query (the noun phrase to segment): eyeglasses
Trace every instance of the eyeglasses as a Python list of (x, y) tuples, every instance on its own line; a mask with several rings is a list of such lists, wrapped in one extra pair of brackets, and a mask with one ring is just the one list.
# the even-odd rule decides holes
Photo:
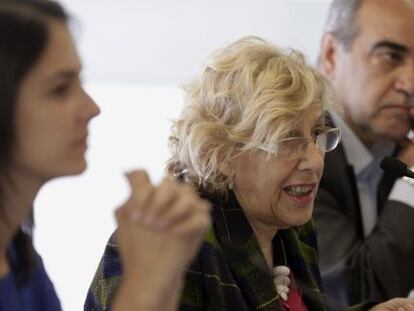
[(283, 139), (279, 141), (274, 149), (270, 150), (266, 147), (260, 146), (258, 148), (267, 152), (269, 152), (281, 158), (288, 159), (292, 160), (301, 158), (305, 153), (307, 149), (309, 143), (312, 142), (317, 146), (318, 150), (322, 153), (328, 152), (334, 150), (337, 146), (339, 142), (341, 137), (339, 128), (329, 128), (314, 136), (312, 140), (304, 137), (291, 137)]

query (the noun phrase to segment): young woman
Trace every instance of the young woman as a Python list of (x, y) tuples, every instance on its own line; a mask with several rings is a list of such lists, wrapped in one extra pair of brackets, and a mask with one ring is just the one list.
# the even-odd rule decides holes
[[(0, 310), (61, 310), (60, 303), (45, 271), (41, 259), (34, 249), (32, 241), (33, 213), (32, 208), (35, 197), (45, 183), (56, 177), (81, 173), (86, 169), (85, 152), (87, 148), (88, 122), (99, 113), (99, 108), (84, 90), (80, 79), (81, 63), (68, 27), (68, 17), (63, 8), (55, 2), (44, 0), (0, 0), (0, 221)], [(117, 236), (122, 252), (121, 259), (126, 275), (113, 306), (113, 310), (166, 310), (160, 304), (161, 296), (173, 309), (178, 300), (183, 270), (197, 251), (204, 232), (209, 223), (209, 207), (191, 189), (166, 179), (158, 186), (153, 186), (144, 171), (136, 171), (127, 175), (131, 188), (131, 197), (116, 212), (119, 227)], [(167, 203), (181, 216), (174, 221), (160, 223), (153, 219), (142, 219), (139, 212), (143, 207), (162, 206)], [(145, 254), (137, 251), (143, 248), (148, 250)], [(160, 248), (165, 256), (159, 258)], [(143, 282), (136, 282), (137, 274)], [(143, 191), (152, 195), (144, 196)], [(140, 294), (129, 295), (132, 291)]]

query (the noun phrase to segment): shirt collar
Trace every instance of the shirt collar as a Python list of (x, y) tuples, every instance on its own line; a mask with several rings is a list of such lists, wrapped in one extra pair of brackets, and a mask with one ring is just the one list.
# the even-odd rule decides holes
[(391, 140), (382, 140), (375, 143), (370, 150), (368, 149), (355, 134), (352, 130), (341, 117), (334, 113), (331, 114), (334, 123), (341, 129), (342, 142), (347, 160), (354, 168), (355, 173), (357, 176), (361, 174), (371, 165), (375, 163), (379, 164), (384, 156), (391, 155), (396, 146)]

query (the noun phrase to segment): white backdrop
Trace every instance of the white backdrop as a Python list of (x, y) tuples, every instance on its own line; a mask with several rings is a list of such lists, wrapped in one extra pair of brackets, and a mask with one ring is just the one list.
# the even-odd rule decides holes
[(158, 181), (162, 175), (164, 164), (168, 157), (167, 142), (170, 120), (178, 114), (182, 106), (181, 94), (179, 87), (201, 69), (203, 61), (210, 52), (242, 36), (259, 35), (280, 45), (295, 47), (304, 51), (312, 62), (316, 59), (322, 27), (328, 5), (328, 1), (224, 0), (66, 0), (62, 2), (76, 18), (75, 34), (84, 64), (84, 78), (87, 89), (101, 107), (102, 114), (91, 123), (88, 156), (89, 169), (79, 177), (63, 178), (49, 183), (41, 192), (35, 202), (36, 229), (35, 241), (60, 297), (64, 310), (82, 310), (85, 296), (108, 237), (114, 229), (113, 211), (128, 195), (123, 173), (132, 168), (142, 167), (148, 169), (153, 180)]

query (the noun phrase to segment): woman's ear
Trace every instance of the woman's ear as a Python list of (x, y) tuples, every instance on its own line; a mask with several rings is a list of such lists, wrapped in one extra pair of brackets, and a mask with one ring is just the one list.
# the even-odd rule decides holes
[(229, 179), (229, 183), (227, 187), (228, 187), (229, 190), (233, 190), (234, 186), (234, 174), (233, 161), (229, 160), (225, 161), (223, 161), (223, 162), (219, 164), (219, 171)]
[(227, 160), (222, 162), (219, 164), (219, 169), (220, 173), (221, 173), (226, 176), (229, 177), (233, 176), (233, 171), (234, 173), (232, 162), (231, 160)]

